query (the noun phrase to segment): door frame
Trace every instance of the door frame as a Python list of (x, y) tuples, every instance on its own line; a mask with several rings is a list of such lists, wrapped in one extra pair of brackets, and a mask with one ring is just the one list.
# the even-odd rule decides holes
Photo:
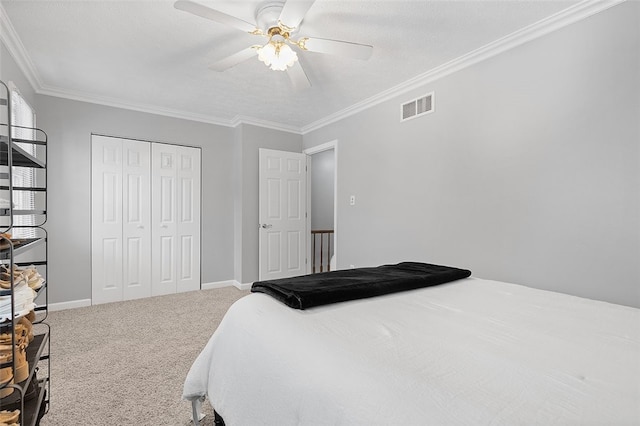
[[(334, 150), (334, 216), (333, 220), (334, 230), (334, 254), (336, 262), (336, 270), (338, 261), (338, 201), (338, 140), (337, 139), (303, 150), (303, 153), (307, 155), (307, 169), (309, 172), (312, 166), (311, 161), (311, 155), (330, 150)], [(307, 196), (306, 204), (307, 211), (306, 226), (308, 237), (311, 231), (311, 182), (310, 173), (308, 173), (307, 184)], [(311, 259), (311, 238), (307, 238), (307, 259)], [(307, 274), (311, 274), (311, 260), (307, 263)]]

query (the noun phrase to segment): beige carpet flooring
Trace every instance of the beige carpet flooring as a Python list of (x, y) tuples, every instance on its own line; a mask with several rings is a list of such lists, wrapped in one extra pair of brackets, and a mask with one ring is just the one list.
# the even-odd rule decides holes
[[(191, 404), (181, 399), (183, 382), (192, 363), (207, 342), (230, 305), (248, 292), (228, 287), (88, 307), (50, 313), (48, 321), (51, 325), (51, 400), (50, 411), (41, 421), (42, 426), (79, 425), (169, 425), (173, 426), (190, 424)], [(207, 418), (204, 425), (213, 425), (212, 410), (208, 402), (203, 405)]]

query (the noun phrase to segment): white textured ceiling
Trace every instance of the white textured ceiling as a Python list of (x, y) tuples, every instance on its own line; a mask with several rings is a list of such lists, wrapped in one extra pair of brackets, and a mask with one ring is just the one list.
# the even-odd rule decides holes
[[(294, 91), (285, 73), (270, 70), (255, 57), (224, 72), (211, 71), (207, 67), (217, 60), (264, 39), (175, 9), (172, 1), (155, 0), (137, 1), (88, 0), (82, 1), (33, 1), (16, 0), (0, 2), (31, 63), (42, 92), (160, 111), (172, 112), (228, 124), (239, 116), (299, 129), (352, 106), (461, 56), (572, 6), (576, 1), (477, 0), (473, 1), (336, 0), (316, 0), (300, 26), (300, 35), (351, 41), (375, 46), (372, 57), (367, 61), (308, 52), (299, 54), (312, 85), (308, 90)], [(249, 22), (255, 22), (254, 13), (259, 1), (237, 0), (233, 1), (200, 1), (206, 5)]]

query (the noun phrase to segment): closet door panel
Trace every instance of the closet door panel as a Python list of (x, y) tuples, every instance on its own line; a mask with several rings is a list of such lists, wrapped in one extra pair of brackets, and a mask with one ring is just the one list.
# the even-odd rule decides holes
[(181, 239), (180, 251), (181, 259), (180, 271), (180, 275), (179, 279), (183, 281), (192, 279), (194, 276), (193, 250), (194, 252), (193, 239), (191, 236), (182, 236)]
[(120, 139), (92, 135), (92, 235), (92, 304), (98, 304), (123, 300), (123, 254), (122, 249), (123, 243), (122, 220), (122, 144)]
[(124, 300), (134, 299), (151, 296), (151, 238), (150, 173), (151, 169), (150, 158), (150, 143), (131, 140), (123, 140), (123, 235), (124, 239), (123, 252), (123, 269), (124, 273), (123, 282), (124, 286), (123, 291)]
[[(102, 279), (99, 289), (109, 294), (105, 301), (113, 301), (109, 299), (119, 300), (121, 287), (121, 252), (120, 248), (121, 238), (110, 238), (106, 237), (101, 240), (102, 244), (101, 261), (96, 272), (102, 272)], [(96, 303), (103, 303), (99, 299)]]
[(200, 221), (201, 179), (201, 152), (199, 148), (177, 147), (177, 154), (178, 205), (177, 214), (177, 237), (179, 241), (177, 255), (178, 259), (177, 292), (196, 290), (201, 289), (200, 263), (201, 227)]
[(177, 228), (176, 218), (177, 214), (177, 146), (153, 143), (151, 147), (152, 153), (152, 235), (152, 296), (174, 293), (177, 291), (176, 268), (178, 261), (176, 254), (178, 250), (176, 238)]
[(173, 236), (161, 236), (160, 239), (159, 250), (160, 264), (158, 265), (160, 273), (159, 283), (165, 285), (174, 285), (175, 281), (175, 271), (174, 266), (175, 256), (174, 252), (175, 240)]

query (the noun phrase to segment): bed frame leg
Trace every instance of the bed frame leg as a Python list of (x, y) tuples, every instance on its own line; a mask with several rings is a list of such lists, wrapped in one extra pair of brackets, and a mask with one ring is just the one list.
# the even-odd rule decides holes
[(202, 406), (202, 402), (204, 401), (205, 397), (203, 396), (201, 397), (196, 399), (192, 401), (192, 417), (194, 426), (200, 426), (200, 422), (205, 416), (202, 412), (201, 408)]

